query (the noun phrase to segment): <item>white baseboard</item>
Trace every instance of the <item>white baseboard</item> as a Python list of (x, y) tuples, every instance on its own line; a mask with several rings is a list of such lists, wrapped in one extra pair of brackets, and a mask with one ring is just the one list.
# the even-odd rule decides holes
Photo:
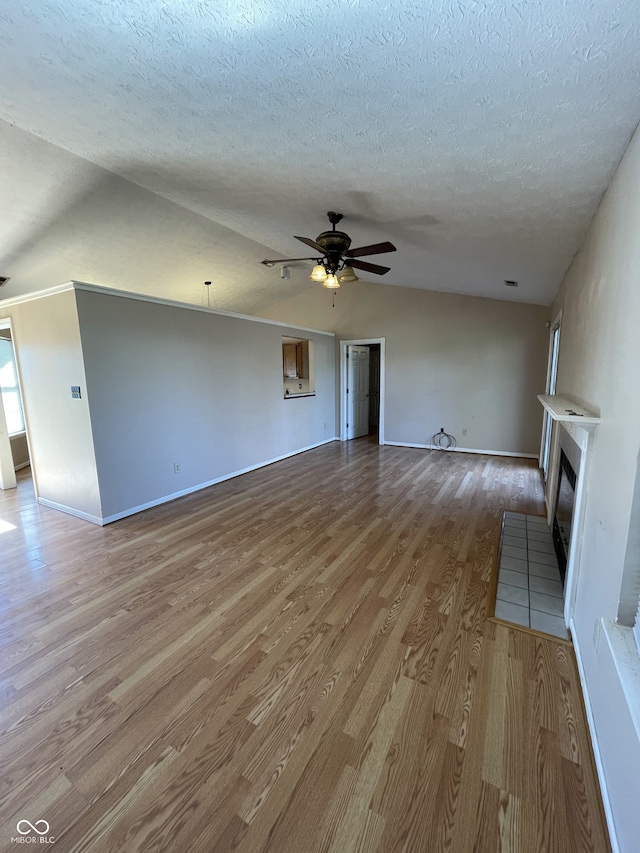
[(525, 458), (538, 459), (538, 454), (523, 453), (516, 451), (502, 451), (468, 448), (458, 447), (447, 449), (443, 449), (431, 444), (422, 444), (390, 441), (385, 439), (385, 445), (422, 449), (435, 449), (444, 452), (459, 452), (475, 454)]
[(123, 518), (168, 502), (211, 486), (291, 457), (340, 439), (336, 436), (330, 438), (245, 468), (193, 486), (188, 488), (162, 497), (141, 505), (136, 506), (115, 514), (103, 518), (96, 523), (105, 525)]
[(578, 636), (573, 619), (570, 620), (570, 628), (576, 657), (586, 713), (598, 778), (611, 846), (613, 853), (622, 853), (617, 840), (614, 820), (604, 770), (594, 719), (577, 636)]
[(14, 469), (16, 472), (30, 466), (30, 461), (26, 461), (14, 467)]
[(101, 518), (81, 511), (53, 501), (38, 496), (38, 503), (53, 509), (61, 511), (76, 517), (93, 523), (101, 526), (105, 521)]

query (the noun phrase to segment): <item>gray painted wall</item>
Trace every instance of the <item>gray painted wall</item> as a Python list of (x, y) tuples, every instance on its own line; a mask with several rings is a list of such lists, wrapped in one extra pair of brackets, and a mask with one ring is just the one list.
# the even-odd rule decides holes
[(475, 449), (538, 455), (543, 411), (535, 395), (545, 391), (548, 339), (548, 308), (537, 306), (417, 290), (361, 281), (340, 287), (332, 308), (332, 294), (319, 286), (270, 308), (263, 316), (284, 321), (334, 330), (338, 339), (386, 337), (386, 382), (385, 441), (424, 445), (440, 427), (456, 436), (459, 446)]
[[(83, 290), (76, 291), (103, 516), (107, 518), (323, 442), (336, 435), (334, 337), (306, 332), (302, 335), (314, 341), (316, 366), (316, 396), (291, 400), (283, 399), (282, 370), (282, 334), (301, 336), (300, 330), (263, 322)], [(175, 462), (180, 463), (180, 474), (173, 473)]]
[[(95, 288), (70, 290), (22, 302), (0, 302), (0, 317), (12, 320), (31, 448), (34, 477), (39, 496), (53, 504), (98, 521), (127, 514), (138, 509), (332, 439), (336, 434), (334, 336), (169, 304), (153, 303)], [(282, 334), (314, 340), (316, 396), (284, 400), (282, 380)], [(81, 385), (82, 399), (71, 399), (71, 385)], [(181, 467), (180, 474), (173, 473), (176, 461)]]

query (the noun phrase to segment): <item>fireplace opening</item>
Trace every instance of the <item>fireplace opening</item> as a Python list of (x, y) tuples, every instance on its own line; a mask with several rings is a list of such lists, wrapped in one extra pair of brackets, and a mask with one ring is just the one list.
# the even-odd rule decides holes
[(560, 473), (556, 498), (556, 507), (553, 525), (553, 540), (558, 562), (562, 582), (564, 586), (571, 534), (571, 529), (575, 500), (576, 473), (563, 449), (560, 449)]

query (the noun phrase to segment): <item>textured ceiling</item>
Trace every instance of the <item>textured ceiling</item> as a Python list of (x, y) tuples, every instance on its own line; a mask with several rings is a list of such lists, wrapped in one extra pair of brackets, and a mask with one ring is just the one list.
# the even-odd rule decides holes
[[(308, 254), (292, 234), (315, 236), (327, 227), (325, 212), (332, 208), (346, 214), (342, 226), (358, 244), (391, 239), (400, 251), (374, 259), (392, 266), (385, 283), (549, 304), (640, 117), (640, 4), (635, 0), (546, 0), (509, 2), (377, 0), (107, 0), (5, 0), (0, 11), (0, 118), (180, 204), (245, 239), (251, 265), (266, 255), (287, 257)], [(248, 286), (245, 262), (229, 284), (239, 293)], [(256, 268), (256, 279), (266, 294), (269, 278)], [(504, 288), (506, 278), (520, 281), (518, 290)], [(268, 274), (279, 279), (278, 266)]]

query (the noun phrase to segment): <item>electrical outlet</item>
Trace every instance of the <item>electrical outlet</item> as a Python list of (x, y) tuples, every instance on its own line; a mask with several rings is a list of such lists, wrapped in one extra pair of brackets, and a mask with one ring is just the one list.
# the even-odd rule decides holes
[(463, 436), (467, 436), (468, 431), (467, 428), (463, 428), (462, 430), (462, 434)]
[(600, 622), (597, 618), (594, 625), (593, 638), (593, 644), (596, 651), (598, 650), (600, 635)]
[(177, 463), (174, 463), (174, 473), (177, 474), (181, 473), (181, 465), (179, 462), (175, 462)]

